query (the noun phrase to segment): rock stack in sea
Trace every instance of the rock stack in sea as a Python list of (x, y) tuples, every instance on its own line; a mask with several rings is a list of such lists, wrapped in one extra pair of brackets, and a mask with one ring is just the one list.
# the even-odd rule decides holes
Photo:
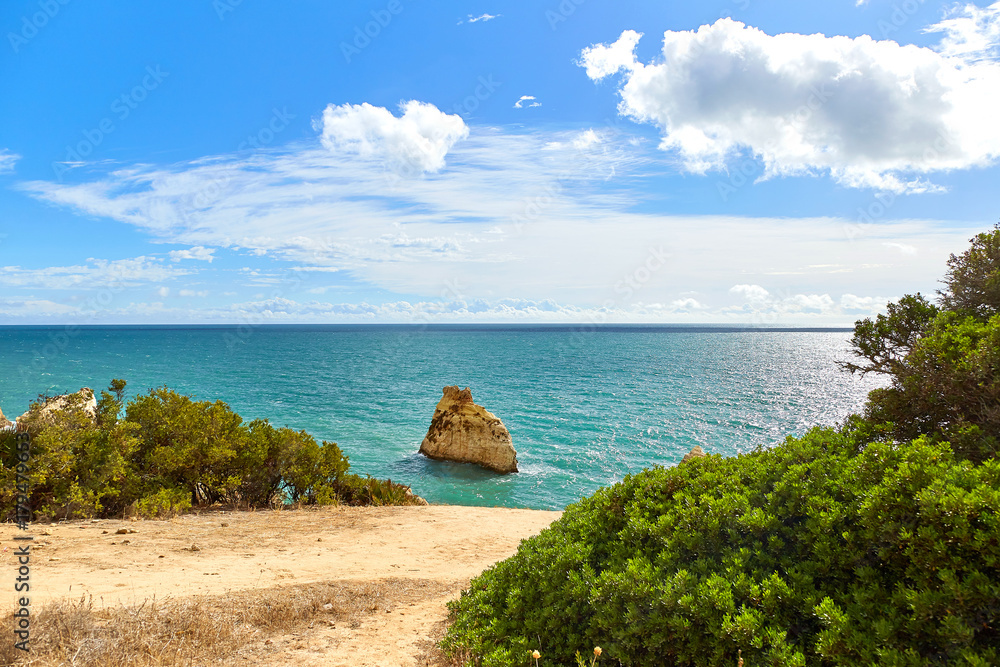
[(96, 421), (97, 409), (97, 402), (92, 389), (87, 386), (74, 393), (55, 396), (48, 399), (34, 411), (30, 409), (17, 418), (18, 425), (25, 426), (30, 422), (37, 426), (54, 421), (54, 412), (59, 411), (65, 411), (80, 410), (91, 422)]
[(682, 464), (696, 458), (705, 458), (706, 454), (703, 449), (699, 446), (695, 446), (689, 453), (684, 456), (681, 462)]
[(7, 419), (4, 415), (1, 408), (0, 410), (0, 429), (9, 427), (15, 425)]
[(516, 455), (509, 432), (500, 419), (484, 408), (474, 403), (470, 388), (461, 389), (456, 386), (443, 387), (443, 397), (437, 405), (427, 433), (420, 446), (420, 453), (433, 459), (477, 464), (493, 471), (504, 474), (518, 471)]

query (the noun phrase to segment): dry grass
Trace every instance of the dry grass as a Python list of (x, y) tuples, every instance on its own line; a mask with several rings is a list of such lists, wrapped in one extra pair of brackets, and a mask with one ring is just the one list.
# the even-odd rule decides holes
[(141, 605), (95, 609), (91, 600), (58, 603), (42, 608), (32, 619), (30, 656), (14, 648), (11, 641), (0, 644), (0, 663), (7, 665), (106, 667), (223, 664), (242, 664), (278, 651), (276, 637), (304, 632), (318, 624), (347, 624), (353, 628), (367, 615), (389, 612), (397, 605), (445, 593), (450, 586), (430, 580), (386, 579), (373, 583), (332, 582), (231, 593), (226, 595), (145, 602)]
[(473, 657), (471, 653), (463, 650), (459, 654), (449, 657), (441, 650), (439, 643), (444, 637), (451, 622), (450, 620), (443, 620), (436, 623), (429, 637), (422, 641), (419, 646), (421, 653), (417, 658), (417, 664), (426, 667), (464, 667), (469, 664), (473, 664)]

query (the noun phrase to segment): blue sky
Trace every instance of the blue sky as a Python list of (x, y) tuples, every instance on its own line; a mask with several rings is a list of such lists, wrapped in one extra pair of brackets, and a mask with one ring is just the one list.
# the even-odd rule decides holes
[(0, 321), (7, 323), (558, 322), (702, 322), (849, 325), (906, 293), (936, 290), (948, 256), (997, 221), (1000, 3), (719, 1), (702, 3), (577, 0), (428, 2), (414, 0), (276, 3), (259, 0), (120, 3), (72, 0), (7, 1), (0, 10)]

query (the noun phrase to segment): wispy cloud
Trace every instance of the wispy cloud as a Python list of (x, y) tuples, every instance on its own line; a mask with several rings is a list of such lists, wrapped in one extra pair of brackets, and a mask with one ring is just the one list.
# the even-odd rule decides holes
[[(425, 301), (396, 300), (379, 303), (350, 303), (293, 299), (280, 296), (222, 306), (192, 307), (187, 300), (209, 296), (207, 291), (179, 290), (176, 294), (169, 288), (163, 287), (158, 290), (159, 301), (151, 303), (131, 303), (90, 315), (90, 320), (115, 323), (178, 322), (274, 324), (295, 322), (386, 323), (390, 322), (443, 324), (457, 322), (539, 322), (577, 324), (660, 322), (696, 323), (701, 322), (760, 325), (793, 323), (822, 325), (843, 324), (861, 316), (874, 314), (884, 308), (887, 299), (844, 294), (837, 300), (826, 294), (801, 294), (769, 295), (764, 299), (741, 302), (739, 298), (728, 299), (726, 303), (712, 307), (690, 297), (675, 300), (669, 303), (649, 302), (583, 307), (548, 299), (540, 300), (520, 299)], [(80, 312), (78, 308), (46, 300), (21, 300), (0, 298), (0, 313), (11, 317), (64, 318)]]
[(470, 14), (464, 19), (458, 21), (458, 25), (465, 23), (469, 23), (486, 22), (498, 18), (502, 16), (501, 14), (493, 15), (485, 13), (478, 16), (474, 16)]
[(14, 166), (21, 157), (20, 155), (11, 152), (7, 149), (0, 149), (0, 173), (9, 172), (14, 170)]
[(886, 242), (882, 244), (889, 248), (895, 249), (904, 254), (909, 255), (913, 255), (917, 253), (917, 248), (913, 245), (895, 242)]
[[(332, 277), (365, 293), (386, 295), (373, 309), (408, 298), (407, 303), (477, 303), (498, 318), (514, 301), (559, 318), (589, 317), (603, 308), (636, 317), (733, 321), (775, 311), (814, 321), (844, 322), (847, 315), (836, 306), (843, 295), (895, 294), (915, 288), (931, 291), (949, 253), (963, 248), (971, 231), (930, 221), (895, 221), (865, 228), (860, 235), (844, 220), (661, 215), (636, 211), (631, 179), (648, 170), (652, 157), (635, 146), (634, 137), (620, 128), (523, 132), (477, 127), (447, 150), (447, 163), (438, 170), (400, 179), (391, 150), (329, 149), (320, 140), (246, 154), (219, 155), (167, 166), (138, 165), (109, 173), (98, 180), (64, 184), (37, 180), (19, 185), (33, 197), (84, 214), (113, 219), (145, 231), (156, 241), (186, 246), (165, 254), (171, 263), (145, 258), (148, 281), (164, 280), (222, 248), (254, 257), (234, 284), (282, 289), (283, 298), (302, 304), (305, 294), (329, 291)], [(732, 292), (733, 286), (746, 284), (781, 298), (761, 300), (758, 310), (746, 306), (752, 293)], [(318, 307), (308, 316), (338, 318), (348, 305), (331, 302), (335, 307)], [(18, 268), (5, 279), (42, 285), (42, 269), (28, 277)], [(294, 294), (286, 274), (309, 278)], [(405, 317), (389, 310), (356, 317)], [(225, 308), (211, 317), (235, 317)], [(552, 312), (538, 304), (563, 304)], [(63, 285), (78, 284), (83, 278), (70, 278)]]
[(49, 299), (0, 297), (0, 314), (10, 318), (19, 318), (34, 321), (42, 319), (56, 318), (60, 317), (70, 319), (79, 315), (79, 308), (66, 304), (56, 302)]
[(1000, 55), (1000, 2), (995, 2), (987, 7), (981, 8), (971, 3), (953, 6), (943, 20), (926, 28), (924, 32), (943, 34), (937, 50), (947, 56), (956, 57), (966, 61), (996, 61)]
[(215, 249), (211, 248), (206, 248), (202, 246), (195, 246), (185, 249), (170, 251), (168, 255), (172, 262), (178, 262), (184, 260), (192, 260), (213, 262)]
[(541, 103), (537, 101), (535, 96), (524, 95), (520, 97), (521, 98), (514, 103), (514, 108), (539, 107)]
[(145, 283), (158, 283), (193, 272), (164, 264), (160, 259), (143, 256), (133, 258), (116, 260), (88, 259), (87, 264), (67, 266), (51, 266), (33, 269), (11, 266), (0, 267), (0, 285), (8, 287), (25, 287), (39, 289), (57, 290), (91, 288), (110, 286), (133, 286)]

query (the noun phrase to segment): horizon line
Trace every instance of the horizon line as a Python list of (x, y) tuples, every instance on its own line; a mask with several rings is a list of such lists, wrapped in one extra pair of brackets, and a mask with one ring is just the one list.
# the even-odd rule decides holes
[(776, 324), (765, 325), (718, 323), (552, 323), (478, 323), (474, 322), (462, 323), (318, 323), (302, 322), (298, 323), (274, 323), (258, 324), (236, 323), (124, 323), (77, 324), (73, 323), (51, 324), (0, 324), (0, 330), (11, 329), (153, 329), (286, 329), (294, 328), (318, 330), (376, 328), (392, 328), (416, 330), (484, 330), (515, 329), (525, 331), (536, 329), (551, 331), (565, 330), (585, 333), (589, 331), (684, 330), (701, 330), (721, 332), (761, 331), (766, 332), (837, 332), (854, 331), (854, 326), (829, 326)]

